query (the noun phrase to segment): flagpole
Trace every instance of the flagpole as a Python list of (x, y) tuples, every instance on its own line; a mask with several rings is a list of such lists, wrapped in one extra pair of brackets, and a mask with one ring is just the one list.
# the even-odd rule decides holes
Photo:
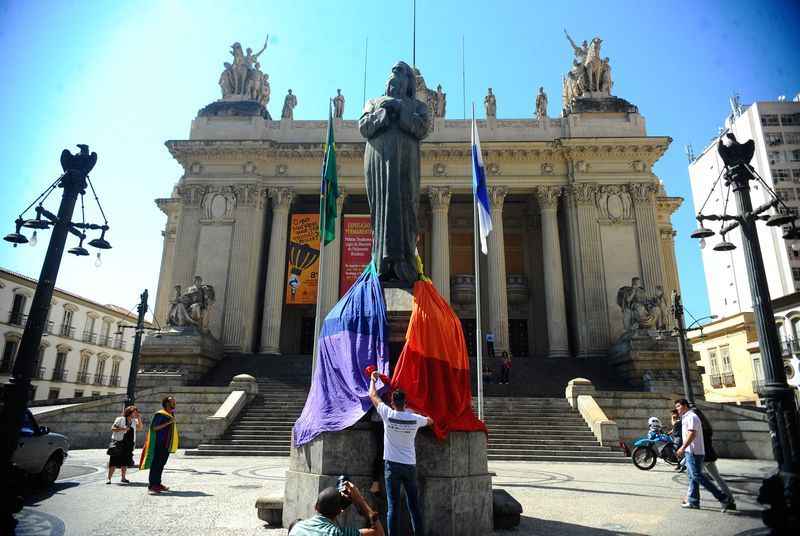
[[(315, 321), (312, 357), (312, 373), (311, 377), (313, 382), (314, 373), (317, 364), (318, 354), (318, 343), (321, 321), (322, 293), (322, 279), (321, 274), (324, 268), (325, 246), (326, 218), (327, 209), (326, 202), (328, 184), (326, 179), (323, 177), (320, 190), (320, 252), (317, 276), (317, 290), (315, 314)], [(329, 121), (328, 128), (333, 130), (332, 111), (331, 113), (332, 99), (329, 102)], [(326, 136), (326, 145), (329, 138), (329, 132)]]
[[(479, 420), (483, 420), (483, 373), (481, 317), (481, 299), (480, 276), (480, 264), (477, 241), (480, 239), (479, 219), (477, 203), (477, 192), (473, 190), (474, 242), (473, 240), (476, 304), (476, 349), (477, 353), (476, 357), (477, 379), (478, 415)], [(472, 142), (474, 145), (474, 132), (477, 128), (475, 121), (475, 106), (473, 101), (472, 106)]]

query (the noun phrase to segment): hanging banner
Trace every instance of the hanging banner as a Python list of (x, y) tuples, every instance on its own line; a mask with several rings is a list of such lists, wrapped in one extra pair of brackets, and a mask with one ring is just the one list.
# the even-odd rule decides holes
[(286, 304), (315, 304), (317, 293), (319, 266), (320, 245), (319, 234), (319, 214), (292, 214), (291, 229), (287, 255), (288, 269), (287, 273)]
[(342, 242), (340, 276), (339, 297), (343, 296), (356, 281), (370, 261), (371, 257), (372, 235), (370, 219), (370, 215), (354, 215), (348, 214), (342, 216)]

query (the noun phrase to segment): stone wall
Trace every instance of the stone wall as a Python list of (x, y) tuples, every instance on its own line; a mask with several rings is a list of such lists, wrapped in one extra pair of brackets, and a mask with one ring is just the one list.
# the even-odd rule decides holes
[[(738, 407), (730, 408), (722, 404), (698, 401), (697, 403), (711, 423), (714, 429), (714, 447), (720, 457), (754, 459), (772, 459), (771, 441), (765, 414), (760, 411)], [(609, 391), (598, 391), (593, 397), (609, 418), (617, 423), (620, 439), (628, 443), (647, 434), (647, 419), (651, 416), (658, 417), (667, 428), (670, 423), (670, 413), (673, 408), (673, 396), (661, 393), (652, 393)]]
[[(206, 419), (214, 414), (227, 397), (230, 391), (229, 387), (153, 387), (138, 391), (136, 404), (145, 419), (145, 428), (137, 434), (136, 445), (139, 449), (143, 444), (150, 418), (161, 406), (161, 400), (168, 395), (175, 396), (177, 403), (176, 412), (177, 424), (180, 436), (180, 448), (194, 448), (201, 442)], [(64, 407), (44, 408), (40, 411), (34, 411), (37, 422), (41, 425), (48, 426), (52, 431), (63, 434), (68, 438), (71, 449), (106, 448), (110, 442), (111, 426), (115, 418), (120, 415), (124, 404), (125, 394), (103, 399)]]

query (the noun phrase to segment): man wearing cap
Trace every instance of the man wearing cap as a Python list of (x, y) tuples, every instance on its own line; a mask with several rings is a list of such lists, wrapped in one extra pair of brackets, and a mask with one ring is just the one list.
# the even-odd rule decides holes
[(401, 486), (405, 489), (408, 508), (411, 515), (412, 529), (414, 535), (425, 535), (418, 496), (415, 448), (415, 438), (419, 428), (434, 424), (431, 418), (406, 411), (406, 394), (399, 389), (392, 392), (392, 409), (383, 403), (377, 392), (376, 385), (379, 375), (376, 371), (371, 374), (369, 396), (384, 424), (384, 473), (388, 507), (387, 516), (388, 536), (398, 536), (397, 516), (401, 494)]

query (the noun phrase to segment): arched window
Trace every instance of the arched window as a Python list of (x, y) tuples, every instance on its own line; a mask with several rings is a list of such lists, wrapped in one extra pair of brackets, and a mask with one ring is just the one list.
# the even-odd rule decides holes
[(11, 332), (13, 333), (7, 333), (2, 355), (2, 359), (0, 361), (0, 373), (10, 374), (13, 370), (14, 363), (19, 346), (20, 339), (18, 334)]

